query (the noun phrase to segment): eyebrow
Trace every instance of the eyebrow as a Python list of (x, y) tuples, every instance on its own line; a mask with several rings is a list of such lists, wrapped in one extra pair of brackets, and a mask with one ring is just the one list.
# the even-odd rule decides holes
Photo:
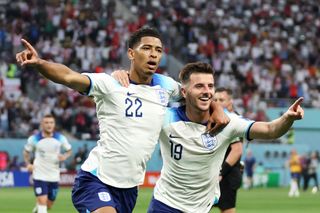
[(141, 44), (136, 47), (139, 48), (140, 48), (145, 46), (158, 48), (163, 49), (163, 47), (161, 46), (157, 46), (150, 44)]

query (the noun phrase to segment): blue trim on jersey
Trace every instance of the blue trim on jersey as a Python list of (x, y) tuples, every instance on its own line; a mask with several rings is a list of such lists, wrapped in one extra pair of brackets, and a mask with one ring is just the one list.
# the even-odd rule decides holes
[(172, 84), (171, 84), (173, 80), (173, 79), (170, 78), (166, 76), (159, 74), (155, 73), (153, 76), (150, 86), (154, 86), (158, 85), (162, 87), (160, 88), (168, 89), (166, 90), (172, 89)]
[(246, 138), (249, 142), (250, 141), (254, 139), (250, 139), (249, 136), (250, 130), (252, 126), (255, 122), (252, 122), (249, 126), (246, 132)]
[(90, 81), (89, 86), (89, 90), (86, 92), (82, 92), (84, 93), (80, 92), (80, 94), (85, 95), (87, 95), (87, 97), (90, 93), (92, 89), (93, 85), (92, 80), (88, 75), (84, 74), (86, 76), (89, 78), (89, 83)]
[(136, 82), (131, 80), (130, 78), (129, 81), (130, 84), (138, 85), (140, 84)]
[[(65, 142), (66, 138), (60, 133), (58, 132), (54, 132), (52, 138), (53, 138), (62, 143)], [(43, 139), (44, 139), (42, 132), (38, 132), (40, 133), (35, 134), (32, 136), (33, 142), (34, 143), (36, 144)]]
[(33, 135), (32, 140), (33, 138), (33, 143), (37, 144), (42, 138), (43, 140), (42, 132), (40, 132), (38, 133)]
[[(178, 107), (176, 107), (168, 108), (169, 114), (169, 119), (166, 120), (170, 122), (169, 123), (182, 121), (185, 122), (193, 122), (187, 117), (186, 112), (186, 107), (185, 105)], [(207, 125), (207, 121), (206, 123), (202, 123), (201, 125)]]
[(167, 108), (166, 120), (166, 124), (174, 122), (185, 121), (189, 121), (185, 114), (185, 106), (179, 106), (181, 107), (177, 107)]
[(58, 141), (62, 141), (63, 138), (61, 137), (63, 137), (60, 133), (56, 132), (54, 132), (52, 137), (58, 140)]
[[(169, 88), (170, 84), (169, 83), (168, 77), (160, 74), (155, 73), (152, 77), (151, 82), (149, 85), (150, 86), (156, 86), (158, 85), (162, 87), (160, 88), (167, 88), (165, 89)], [(136, 82), (130, 79), (129, 78), (129, 83), (132, 84), (138, 85), (140, 84)]]
[(91, 171), (90, 172), (92, 175), (97, 176), (97, 168)]
[(213, 203), (213, 205), (218, 204), (219, 200), (219, 198), (215, 197)]
[(190, 122), (191, 122), (186, 115), (186, 106), (184, 105), (177, 108), (177, 114), (181, 121)]

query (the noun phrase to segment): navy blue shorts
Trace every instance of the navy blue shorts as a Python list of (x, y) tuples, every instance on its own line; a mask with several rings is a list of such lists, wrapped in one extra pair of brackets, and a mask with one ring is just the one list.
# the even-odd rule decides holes
[(149, 207), (147, 212), (150, 213), (183, 213), (183, 212), (179, 210), (169, 206), (157, 200), (153, 197), (149, 205)]
[(129, 188), (118, 188), (107, 185), (100, 181), (97, 177), (90, 173), (79, 169), (72, 191), (72, 201), (76, 209), (81, 213), (85, 213), (88, 211), (92, 212), (97, 209), (102, 207), (109, 206), (114, 207), (118, 213), (131, 213), (135, 205), (137, 199), (138, 191), (137, 187)]
[(54, 201), (56, 198), (58, 193), (59, 187), (58, 182), (50, 182), (38, 180), (33, 179), (34, 185), (34, 190), (35, 196), (47, 195), (49, 200), (52, 201)]

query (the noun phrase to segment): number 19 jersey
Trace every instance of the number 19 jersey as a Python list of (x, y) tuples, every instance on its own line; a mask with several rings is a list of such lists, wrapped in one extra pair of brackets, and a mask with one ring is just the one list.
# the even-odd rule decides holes
[(179, 89), (180, 85), (172, 79), (162, 75), (154, 74), (151, 85), (138, 85), (131, 82), (128, 88), (122, 87), (117, 81), (107, 74), (86, 74), (92, 83), (88, 95), (93, 97), (96, 104), (96, 109), (100, 132), (100, 138), (96, 146), (90, 153), (87, 159), (82, 166), (82, 170), (89, 172), (97, 176), (103, 182), (109, 185), (119, 188), (130, 188), (142, 184), (144, 179), (146, 168), (146, 163), (150, 158), (158, 139), (169, 98), (179, 98)]
[(253, 122), (239, 117), (238, 115), (227, 113), (230, 118), (230, 123), (220, 132), (213, 136), (206, 133), (206, 125), (191, 122), (186, 116), (184, 106), (169, 109), (160, 136), (160, 145), (163, 161), (163, 165), (160, 177), (156, 184), (154, 191), (154, 198), (159, 201), (173, 208), (189, 213), (200, 212), (202, 213), (209, 212), (213, 204), (218, 201), (220, 196), (219, 181), (219, 174), (226, 150), (234, 138), (245, 136), (248, 132)]

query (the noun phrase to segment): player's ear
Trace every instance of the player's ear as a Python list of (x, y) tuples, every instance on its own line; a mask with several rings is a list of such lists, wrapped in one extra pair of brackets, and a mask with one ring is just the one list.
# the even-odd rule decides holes
[(129, 60), (133, 60), (134, 58), (134, 53), (133, 49), (129, 48), (128, 47), (127, 53)]
[(181, 91), (180, 89), (182, 97), (185, 98), (186, 98), (186, 89), (183, 87), (181, 87)]

